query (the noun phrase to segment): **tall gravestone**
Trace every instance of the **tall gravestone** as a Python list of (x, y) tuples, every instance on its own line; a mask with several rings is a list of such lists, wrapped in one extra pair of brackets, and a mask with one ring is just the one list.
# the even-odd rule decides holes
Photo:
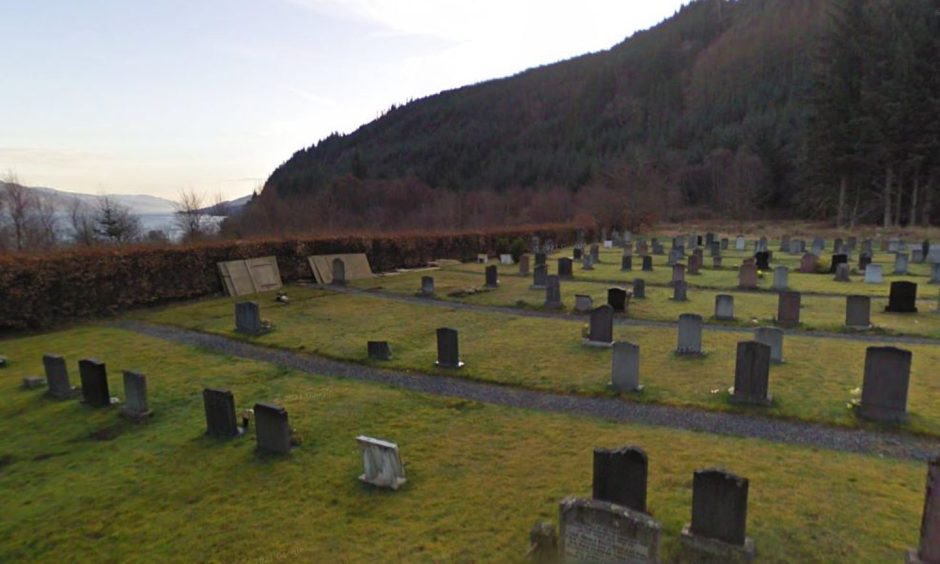
[(123, 379), (125, 399), (125, 403), (121, 410), (122, 416), (133, 421), (143, 421), (152, 416), (152, 412), (149, 407), (147, 384), (146, 377), (142, 374), (126, 370), (123, 374)]
[(533, 274), (533, 284), (531, 289), (536, 290), (540, 290), (545, 289), (547, 283), (548, 271), (548, 266), (543, 264), (535, 266)]
[(519, 275), (525, 277), (529, 276), (530, 266), (530, 260), (529, 255), (522, 255), (519, 260)]
[(680, 282), (684, 282), (685, 278), (685, 265), (678, 263), (673, 266), (673, 270), (672, 275), (671, 284), (674, 285)]
[(689, 274), (696, 275), (700, 274), (700, 270), (702, 266), (702, 255), (696, 251), (690, 258), (688, 266), (688, 270)]
[(919, 547), (909, 551), (907, 560), (908, 564), (929, 564), (940, 562), (940, 457), (935, 457), (929, 461), (928, 466), (924, 506), (921, 523)]
[(535, 253), (535, 259), (534, 263), (536, 266), (541, 265), (547, 265), (547, 254), (544, 252)]
[(48, 386), (47, 395), (52, 398), (62, 400), (74, 398), (78, 396), (81, 392), (78, 388), (71, 385), (65, 360), (61, 355), (45, 354), (43, 357), (43, 364)]
[(104, 363), (95, 359), (84, 359), (79, 361), (79, 369), (81, 381), (82, 401), (89, 406), (97, 408), (109, 407), (112, 403), (108, 384), (106, 367)]
[(590, 254), (592, 261), (592, 263), (597, 264), (601, 262), (599, 252), (599, 245), (595, 244), (592, 244), (590, 250)]
[(585, 342), (586, 345), (609, 347), (613, 345), (613, 310), (610, 306), (605, 304), (594, 309), (590, 314), (589, 333), (588, 339)]
[(645, 286), (646, 288), (645, 280), (637, 278), (633, 280), (633, 299), (645, 299)]
[(761, 405), (769, 405), (772, 400), (769, 394), (769, 375), (771, 356), (771, 351), (769, 346), (756, 341), (738, 342), (737, 351), (734, 391), (732, 398), (734, 402)]
[(800, 324), (801, 295), (800, 292), (786, 291), (778, 294), (778, 302), (777, 323), (784, 327), (794, 327)]
[(905, 253), (897, 253), (895, 256), (894, 275), (904, 275), (908, 274), (908, 269), (909, 255)]
[(720, 469), (707, 469), (695, 471), (693, 480), (692, 522), (683, 529), (682, 542), (685, 548), (697, 554), (703, 554), (732, 561), (753, 560), (756, 555), (755, 544), (746, 535), (747, 512), (749, 483), (746, 479)]
[(291, 430), (289, 424), (288, 413), (284, 407), (268, 403), (255, 403), (254, 411), (257, 451), (274, 454), (286, 454), (290, 452), (291, 444)]
[(917, 313), (916, 301), (917, 289), (917, 283), (901, 281), (892, 283), (890, 288), (889, 303), (884, 311), (895, 313)]
[(735, 319), (734, 314), (734, 297), (731, 295), (717, 295), (715, 299), (715, 319), (729, 321)]
[(427, 298), (434, 297), (435, 289), (434, 278), (430, 276), (423, 276), (421, 280), (421, 284), (420, 295)]
[(623, 563), (660, 562), (659, 548), (661, 529), (660, 524), (648, 515), (623, 506), (606, 502), (568, 497), (561, 502), (559, 512), (559, 561), (566, 563)]
[(930, 264), (931, 270), (931, 275), (929, 283), (932, 284), (940, 284), (940, 262)]
[(619, 505), (641, 513), (647, 513), (648, 457), (644, 451), (637, 447), (627, 447), (615, 450), (595, 448), (593, 454), (593, 499)]
[(843, 264), (848, 264), (848, 256), (844, 254), (834, 254), (831, 258), (830, 268), (829, 272), (833, 274), (837, 272), (838, 265)]
[(609, 288), (607, 294), (607, 302), (612, 308), (615, 313), (627, 313), (628, 295), (627, 291), (622, 288), (615, 287), (613, 288)]
[(907, 402), (912, 355), (910, 351), (892, 347), (869, 347), (866, 351), (865, 368), (861, 402), (858, 414), (867, 419), (886, 422), (905, 422), (907, 415)]
[(868, 267), (872, 262), (872, 258), (870, 254), (860, 253), (858, 261), (858, 270), (861, 272), (865, 272)]
[(639, 370), (639, 358), (640, 350), (638, 345), (626, 342), (618, 342), (613, 344), (612, 363), (611, 388), (620, 392), (632, 392), (641, 390)]
[(485, 272), (485, 287), (490, 288), (496, 288), (499, 286), (498, 275), (498, 270), (496, 265), (491, 265), (486, 267)]
[(783, 357), (784, 331), (778, 328), (770, 327), (760, 327), (755, 330), (755, 340), (770, 347), (770, 361), (776, 363), (783, 363)]
[(627, 272), (632, 270), (632, 256), (622, 256), (621, 271)]
[(207, 435), (217, 438), (224, 438), (237, 437), (245, 431), (237, 425), (234, 396), (231, 391), (207, 388), (203, 390), (204, 407), (207, 426)]
[(337, 286), (345, 286), (346, 284), (345, 264), (343, 260), (339, 258), (335, 258), (332, 262), (332, 279), (331, 284)]
[(575, 246), (573, 250), (572, 258), (575, 260), (581, 260), (583, 257), (583, 248), (579, 246)]
[(871, 328), (871, 300), (870, 296), (856, 295), (846, 297), (846, 311), (845, 326), (850, 329), (865, 330)]
[(260, 307), (257, 302), (240, 302), (235, 304), (236, 332), (243, 333), (249, 335), (259, 335), (265, 331), (265, 326), (261, 318)]
[(678, 342), (676, 354), (681, 355), (698, 355), (702, 354), (702, 334), (703, 320), (701, 316), (696, 314), (683, 314), (679, 316), (678, 331)]
[(674, 294), (672, 300), (682, 302), (688, 301), (687, 292), (687, 284), (683, 281), (679, 281), (674, 284)]
[(774, 270), (773, 287), (772, 285), (773, 290), (782, 291), (788, 289), (788, 284), (789, 268), (785, 266), (777, 266)]
[(818, 258), (815, 254), (811, 253), (807, 253), (802, 256), (799, 269), (801, 273), (811, 274), (816, 272)]
[(445, 328), (439, 328), (436, 330), (437, 342), (437, 348), (438, 358), (436, 362), (436, 366), (444, 368), (455, 369), (460, 368), (465, 365), (460, 360), (459, 352), (458, 333), (457, 329)]
[(770, 253), (766, 251), (762, 251), (755, 254), (755, 260), (757, 269), (763, 271), (768, 271), (770, 268)]
[(548, 309), (561, 309), (563, 306), (560, 285), (560, 277), (556, 275), (548, 277), (546, 284), (546, 295), (544, 307)]
[(653, 272), (653, 264), (651, 256), (642, 256), (642, 271), (647, 272)]

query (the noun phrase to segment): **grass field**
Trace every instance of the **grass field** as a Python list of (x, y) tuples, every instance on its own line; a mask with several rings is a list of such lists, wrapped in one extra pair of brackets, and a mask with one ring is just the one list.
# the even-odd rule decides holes
[[(917, 543), (925, 469), (921, 464), (630, 425), (618, 425), (432, 397), (295, 373), (269, 365), (219, 356), (105, 327), (87, 326), (66, 331), (0, 342), (12, 365), (0, 371), (0, 508), (0, 561), (462, 561), (520, 561), (526, 549), (528, 530), (537, 519), (557, 520), (557, 502), (567, 494), (590, 495), (592, 447), (643, 446), (650, 456), (649, 506), (664, 528), (663, 540), (666, 557), (675, 555), (680, 529), (690, 516), (692, 471), (717, 464), (751, 479), (748, 522), (763, 562), (900, 562), (904, 549)], [(433, 323), (386, 302), (317, 296), (312, 291), (305, 305), (270, 313), (280, 325), (275, 334), (287, 344), (358, 356), (367, 324), (374, 332), (403, 331)], [(94, 355), (108, 364), (113, 395), (122, 396), (120, 369), (136, 369), (148, 375), (154, 419), (147, 425), (134, 425), (120, 420), (115, 409), (93, 410), (73, 401), (55, 402), (19, 388), (20, 377), (40, 371), (43, 352), (64, 354), (74, 375), (78, 359)], [(253, 435), (222, 443), (205, 438), (201, 393), (203, 386), (229, 387), (242, 409), (257, 401), (281, 402), (303, 444), (284, 459), (256, 456)], [(354, 437), (362, 432), (399, 442), (410, 481), (396, 494), (373, 490), (358, 483), (361, 464)], [(479, 340), (465, 339), (470, 367), (489, 357), (504, 364), (503, 374), (515, 373), (512, 341), (497, 351), (483, 349)], [(163, 313), (211, 326), (217, 321), (201, 317), (218, 309), (231, 322), (230, 302), (221, 300)], [(432, 344), (413, 352), (395, 333), (395, 349), (424, 368)], [(559, 370), (569, 360), (532, 357), (530, 362)], [(553, 345), (583, 361), (587, 352), (567, 348), (556, 336)], [(494, 329), (472, 316), (464, 331)], [(533, 329), (500, 321), (517, 331)], [(524, 341), (541, 341), (537, 333)]]
[[(460, 330), (461, 357), (467, 365), (456, 374), (462, 377), (535, 389), (590, 395), (605, 395), (610, 378), (610, 350), (584, 347), (581, 343), (582, 324), (569, 321), (487, 313), (404, 303), (367, 295), (338, 294), (314, 288), (290, 287), (291, 305), (276, 305), (272, 294), (259, 295), (263, 316), (275, 323), (275, 331), (257, 338), (238, 336), (234, 331), (234, 299), (226, 298), (209, 300), (141, 315), (146, 320), (215, 333), (291, 350), (311, 352), (338, 359), (367, 363), (366, 344), (367, 340), (389, 340), (395, 358), (387, 365), (401, 369), (450, 374), (433, 367), (436, 356), (435, 328), (447, 326)], [(785, 363), (771, 368), (770, 386), (775, 403), (769, 408), (747, 408), (729, 403), (726, 390), (733, 385), (736, 343), (753, 338), (749, 333), (706, 332), (704, 338), (705, 358), (679, 358), (674, 355), (677, 339), (675, 328), (615, 327), (615, 339), (637, 343), (641, 348), (641, 380), (646, 387), (642, 394), (630, 394), (625, 400), (748, 412), (852, 426), (863, 424), (846, 405), (855, 398), (862, 383), (865, 350), (872, 343), (788, 336), (783, 347)], [(914, 353), (909, 400), (910, 421), (900, 429), (940, 436), (940, 415), (934, 407), (940, 403), (940, 385), (935, 367), (940, 363), (940, 347), (923, 345), (903, 346)]]

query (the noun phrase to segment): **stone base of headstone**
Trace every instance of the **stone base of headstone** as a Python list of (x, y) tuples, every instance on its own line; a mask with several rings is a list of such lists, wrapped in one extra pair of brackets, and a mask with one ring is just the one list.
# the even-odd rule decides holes
[(753, 562), (756, 558), (756, 546), (752, 538), (746, 538), (743, 545), (734, 545), (715, 539), (708, 538), (696, 535), (691, 532), (691, 524), (687, 524), (682, 531), (681, 542), (683, 550), (691, 561), (698, 562), (719, 562), (723, 563), (746, 562)]
[(22, 383), (22, 387), (28, 390), (37, 389), (45, 386), (46, 384), (45, 379), (35, 376), (29, 376), (23, 378)]
[(769, 394), (766, 399), (744, 398), (737, 397), (732, 393), (729, 397), (729, 401), (734, 404), (741, 405), (747, 405), (768, 407), (772, 405), (773, 401), (773, 397)]
[(435, 366), (440, 368), (451, 369), (459, 369), (465, 366), (465, 363), (462, 361), (458, 361), (457, 365), (453, 365), (443, 364), (439, 361), (435, 361)]
[(148, 409), (147, 411), (141, 412), (135, 412), (125, 407), (120, 410), (120, 416), (129, 421), (136, 423), (144, 423), (151, 419), (153, 415), (153, 411)]
[(612, 348), (614, 343), (613, 341), (609, 342), (610, 343), (599, 341), (593, 341), (589, 339), (585, 338), (586, 339), (582, 339), (582, 345), (593, 348)]
[(73, 386), (70, 391), (64, 394), (61, 393), (57, 394), (53, 394), (51, 389), (46, 392), (46, 396), (52, 399), (61, 400), (65, 400), (77, 398), (81, 396), (81, 389), (77, 386)]
[(544, 309), (556, 310), (563, 309), (564, 307), (563, 303), (559, 301), (557, 302), (552, 302), (546, 301), (543, 306)]

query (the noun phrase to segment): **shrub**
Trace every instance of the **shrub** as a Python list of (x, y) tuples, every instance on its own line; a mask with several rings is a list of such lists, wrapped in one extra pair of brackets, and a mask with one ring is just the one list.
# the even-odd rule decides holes
[(510, 248), (510, 252), (515, 262), (519, 261), (522, 255), (526, 253), (527, 247), (524, 241), (520, 238), (516, 238), (513, 242)]

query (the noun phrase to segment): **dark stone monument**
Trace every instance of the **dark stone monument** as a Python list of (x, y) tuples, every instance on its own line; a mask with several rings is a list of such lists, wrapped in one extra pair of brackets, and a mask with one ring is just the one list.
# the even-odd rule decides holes
[(778, 302), (777, 323), (784, 327), (794, 327), (800, 324), (801, 293), (793, 291), (785, 291), (778, 294)]
[(600, 264), (599, 255), (599, 245), (593, 243), (590, 248), (590, 254), (593, 264)]
[(866, 351), (865, 368), (861, 402), (859, 409), (859, 415), (867, 419), (885, 422), (905, 422), (907, 415), (907, 401), (912, 355), (910, 351), (892, 347), (869, 347)]
[(573, 264), (572, 259), (566, 257), (558, 259), (558, 277), (565, 279), (569, 279), (573, 278)]
[(755, 260), (757, 269), (761, 271), (768, 271), (770, 268), (770, 253), (766, 251), (762, 251), (755, 254)]
[(593, 346), (599, 346), (610, 347), (613, 343), (613, 310), (610, 306), (606, 304), (592, 310), (590, 315), (589, 336), (585, 344)]
[(546, 265), (547, 259), (547, 254), (543, 252), (538, 252), (540, 253), (535, 253), (535, 259), (534, 264), (537, 266), (542, 265)]
[(104, 363), (95, 359), (84, 359), (79, 361), (79, 368), (81, 381), (82, 401), (89, 406), (97, 408), (109, 407), (112, 403), (108, 385), (106, 366)]
[(580, 247), (576, 246), (573, 251), (573, 259), (576, 260), (582, 260), (583, 256), (583, 249)]
[(870, 314), (871, 310), (871, 300), (870, 296), (855, 295), (846, 297), (846, 316), (845, 324), (848, 329), (869, 329), (871, 326)]
[(647, 495), (648, 461), (647, 455), (642, 449), (635, 447), (626, 447), (618, 450), (595, 448), (593, 455), (593, 496), (594, 500), (610, 502), (643, 513), (647, 513)]
[(277, 405), (266, 403), (255, 403), (254, 410), (257, 450), (261, 452), (276, 454), (288, 454), (291, 447), (291, 432), (286, 408)]
[(430, 276), (423, 276), (421, 280), (421, 284), (420, 295), (423, 297), (433, 297), (435, 293), (435, 287), (434, 278)]
[(653, 272), (653, 264), (651, 256), (642, 256), (642, 271), (647, 272)]
[(687, 285), (685, 281), (682, 281), (674, 283), (674, 295), (672, 299), (675, 301), (679, 301), (681, 302), (688, 301), (687, 294)]
[(245, 430), (237, 426), (234, 397), (232, 391), (206, 388), (203, 392), (204, 404), (207, 426), (207, 435), (217, 438), (225, 438), (236, 437), (242, 434)]
[(485, 274), (485, 286), (488, 288), (497, 288), (499, 285), (498, 274), (498, 270), (496, 265), (491, 265), (486, 267)]
[(833, 254), (831, 260), (830, 273), (835, 274), (837, 270), (839, 264), (848, 264), (848, 256), (845, 254)]
[(758, 286), (757, 267), (754, 263), (745, 261), (739, 268), (739, 288), (747, 290), (750, 289), (756, 289)]
[(71, 385), (65, 360), (62, 356), (50, 354), (45, 354), (43, 357), (43, 362), (46, 378), (49, 388), (47, 392), (48, 396), (53, 398), (62, 400), (75, 398), (81, 393), (78, 388)]
[(606, 502), (568, 497), (561, 502), (559, 512), (560, 531), (559, 550), (556, 562), (572, 563), (660, 563), (659, 547), (661, 530), (660, 524), (649, 516), (623, 506)]
[(899, 313), (915, 313), (918, 311), (916, 306), (917, 284), (912, 282), (899, 281), (891, 283), (889, 300), (889, 304), (885, 310), (886, 312)]
[(125, 399), (125, 403), (121, 410), (121, 415), (128, 419), (139, 422), (147, 419), (152, 416), (152, 412), (149, 407), (146, 376), (130, 371), (123, 372), (123, 379)]
[(695, 253), (690, 257), (688, 269), (689, 274), (696, 275), (700, 274), (700, 272), (702, 265), (702, 255), (699, 253)]
[(627, 300), (628, 298), (627, 291), (621, 288), (615, 288), (609, 288), (607, 294), (607, 302), (612, 308), (615, 313), (627, 313)]
[(548, 271), (548, 266), (543, 264), (535, 266), (533, 276), (533, 285), (530, 289), (537, 290), (545, 289), (547, 283)]
[(858, 267), (859, 271), (864, 272), (871, 263), (872, 261), (872, 256), (869, 254), (861, 253), (859, 256)]
[(756, 554), (754, 543), (746, 535), (748, 492), (748, 480), (719, 469), (706, 469), (695, 472), (693, 480), (693, 497), (692, 520), (682, 531), (682, 542), (685, 548), (697, 553), (702, 553), (734, 560), (741, 559), (748, 561), (753, 559)]
[(391, 360), (391, 351), (389, 343), (386, 341), (368, 341), (367, 346), (368, 357), (373, 360), (377, 360), (386, 361)]
[(525, 277), (529, 276), (530, 266), (530, 259), (529, 255), (522, 255), (519, 260), (519, 275)]
[(940, 562), (940, 457), (936, 457), (929, 461), (928, 466), (924, 505), (920, 533), (920, 543), (918, 548), (909, 551), (907, 560), (908, 564), (929, 564)]
[(807, 253), (802, 256), (799, 271), (802, 273), (807, 273), (811, 274), (816, 272), (816, 268), (818, 260), (818, 258), (815, 254), (811, 253)]
[(459, 357), (458, 330), (449, 328), (438, 328), (436, 332), (437, 336), (437, 343), (438, 359), (435, 364), (440, 367), (454, 369), (461, 368), (464, 364)]
[(633, 284), (633, 295), (634, 299), (645, 299), (645, 280), (641, 279), (634, 279)]
[(622, 256), (622, 262), (621, 271), (632, 271), (632, 256)]
[(268, 328), (262, 320), (260, 312), (260, 305), (256, 302), (240, 302), (235, 304), (236, 331), (242, 333), (249, 335), (259, 335), (267, 331)]
[(544, 307), (550, 309), (561, 309), (563, 306), (560, 287), (560, 276), (549, 276), (546, 285), (546, 295)]
[(738, 342), (736, 363), (734, 392), (732, 398), (734, 402), (762, 405), (769, 405), (772, 399), (769, 394), (769, 374), (771, 358), (771, 346), (755, 341)]

